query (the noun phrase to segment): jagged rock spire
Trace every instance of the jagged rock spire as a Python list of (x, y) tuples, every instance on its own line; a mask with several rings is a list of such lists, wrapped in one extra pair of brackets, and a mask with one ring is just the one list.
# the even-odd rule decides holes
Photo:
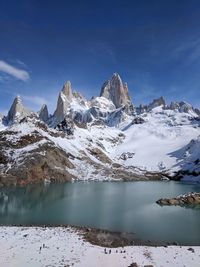
[(43, 104), (39, 112), (39, 118), (45, 122), (47, 122), (47, 121), (49, 117), (48, 109), (46, 104)]
[(7, 116), (7, 120), (10, 122), (13, 122), (19, 119), (21, 119), (26, 116), (30, 114), (30, 110), (29, 112), (23, 105), (22, 100), (20, 96), (17, 96), (14, 100), (12, 105), (9, 111)]
[(57, 122), (61, 122), (64, 118), (67, 112), (67, 110), (69, 107), (73, 97), (71, 85), (71, 82), (69, 81), (67, 81), (63, 87), (60, 93), (58, 98), (56, 111), (54, 112), (54, 116)]
[(62, 91), (62, 92), (66, 97), (69, 101), (71, 101), (73, 96), (72, 91), (71, 83), (72, 82), (68, 81), (64, 84)]
[(131, 103), (131, 99), (128, 92), (128, 87), (126, 83), (125, 84), (123, 83), (119, 74), (115, 73), (114, 73), (110, 80), (106, 81), (102, 86), (100, 96), (102, 96), (112, 101), (116, 107), (117, 108), (118, 108), (124, 105), (130, 105)]

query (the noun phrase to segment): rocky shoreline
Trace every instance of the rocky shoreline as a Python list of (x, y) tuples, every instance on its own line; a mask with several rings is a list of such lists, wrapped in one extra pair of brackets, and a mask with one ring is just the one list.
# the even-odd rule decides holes
[(156, 201), (156, 203), (162, 206), (173, 206), (171, 205), (178, 206), (188, 206), (186, 207), (200, 206), (200, 193), (196, 193), (192, 192), (187, 194), (186, 194), (178, 196), (179, 197), (169, 198), (163, 198)]

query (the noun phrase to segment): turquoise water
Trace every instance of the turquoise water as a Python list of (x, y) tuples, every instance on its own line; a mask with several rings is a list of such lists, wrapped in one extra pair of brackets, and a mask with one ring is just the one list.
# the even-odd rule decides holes
[(0, 188), (0, 224), (8, 225), (11, 224), (19, 225), (36, 224), (52, 224), (56, 225), (65, 224), (69, 224), (81, 226), (88, 226), (117, 231), (135, 232), (138, 238), (146, 240), (152, 240), (174, 242), (179, 242), (183, 244), (194, 245), (200, 245), (200, 209), (192, 209), (175, 206), (167, 207), (161, 207), (154, 202), (163, 197), (173, 197), (183, 193), (195, 191), (200, 192), (200, 185), (185, 184), (178, 182), (162, 182), (156, 181), (154, 182), (85, 182), (53, 184), (47, 186), (41, 185), (32, 185), (25, 187), (20, 187)]

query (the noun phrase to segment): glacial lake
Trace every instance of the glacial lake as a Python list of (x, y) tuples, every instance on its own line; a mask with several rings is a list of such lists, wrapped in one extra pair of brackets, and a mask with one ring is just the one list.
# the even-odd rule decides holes
[(176, 242), (189, 245), (200, 245), (200, 209), (193, 209), (175, 206), (169, 206), (161, 207), (155, 203), (159, 198), (172, 197), (185, 193), (195, 191), (200, 193), (200, 185), (188, 184), (173, 181), (167, 182), (151, 181), (153, 182), (87, 182), (65, 183), (45, 185), (32, 185), (25, 187), (12, 187), (0, 189), (0, 224), (5, 225), (15, 224), (16, 225), (47, 225), (51, 224), (56, 225), (61, 225), (68, 224), (80, 226), (86, 226), (117, 231), (130, 232), (134, 232), (138, 238), (145, 240), (154, 240), (168, 242)]

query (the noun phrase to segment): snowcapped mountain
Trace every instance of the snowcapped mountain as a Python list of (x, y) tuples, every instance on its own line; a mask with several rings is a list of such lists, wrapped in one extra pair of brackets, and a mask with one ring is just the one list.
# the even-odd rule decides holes
[(0, 184), (24, 184), (41, 181), (90, 180), (123, 180), (162, 179), (166, 177), (178, 179), (200, 180), (200, 156), (199, 152), (200, 142), (200, 111), (185, 102), (173, 102), (168, 106), (163, 97), (154, 100), (150, 105), (134, 107), (128, 92), (127, 84), (123, 83), (119, 75), (115, 73), (108, 81), (103, 84), (99, 98), (95, 97), (88, 101), (77, 92), (73, 90), (69, 81), (65, 84), (58, 97), (57, 106), (53, 115), (49, 115), (47, 106), (43, 105), (38, 113), (32, 112), (25, 108), (20, 97), (15, 99), (6, 117), (0, 116)]

